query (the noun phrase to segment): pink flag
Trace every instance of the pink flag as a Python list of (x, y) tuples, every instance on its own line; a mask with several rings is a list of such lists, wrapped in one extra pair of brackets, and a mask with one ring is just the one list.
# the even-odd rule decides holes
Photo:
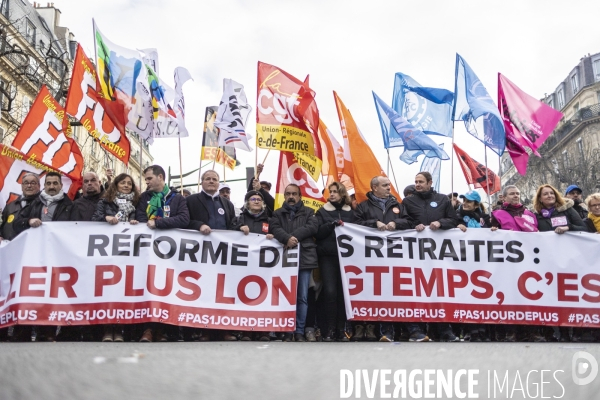
[(524, 92), (508, 79), (499, 73), (498, 78), (498, 103), (500, 114), (503, 118), (506, 134), (506, 146), (518, 173), (525, 176), (529, 155), (525, 147), (529, 147), (533, 153), (539, 157), (538, 149), (552, 132), (563, 114)]

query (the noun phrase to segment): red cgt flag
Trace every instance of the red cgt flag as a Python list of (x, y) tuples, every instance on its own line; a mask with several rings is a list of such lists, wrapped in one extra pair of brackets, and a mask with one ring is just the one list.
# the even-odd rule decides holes
[(29, 162), (38, 161), (51, 167), (78, 180), (81, 180), (84, 163), (81, 152), (76, 142), (72, 139), (70, 129), (65, 130), (64, 126), (70, 127), (65, 122), (66, 117), (64, 108), (53, 98), (47, 87), (43, 85), (24, 121), (13, 141), (12, 146), (25, 154)]
[(303, 82), (275, 66), (259, 62), (258, 67), (257, 112), (256, 136), (257, 147), (297, 153), (306, 153), (322, 160), (321, 147), (317, 135), (317, 131), (319, 123), (319, 113), (315, 100), (315, 92), (308, 87), (308, 78)]
[(467, 182), (467, 183), (471, 184), (476, 188), (480, 188), (490, 195), (500, 191), (501, 182), (499, 176), (490, 169), (472, 158), (455, 144), (454, 145), (454, 150), (457, 156)]
[(98, 141), (103, 148), (127, 165), (130, 157), (130, 143), (125, 133), (124, 126), (119, 121), (123, 120), (122, 109), (115, 108), (112, 102), (105, 101), (97, 92), (97, 80), (95, 67), (78, 44), (71, 81), (65, 108), (67, 113), (81, 122), (83, 126), (94, 139)]
[(275, 209), (280, 208), (285, 200), (284, 193), (286, 186), (292, 183), (297, 184), (300, 188), (302, 200), (307, 207), (312, 208), (315, 212), (324, 205), (326, 201), (323, 197), (316, 183), (304, 169), (300, 166), (294, 153), (288, 152), (280, 152), (279, 169), (276, 188), (275, 203)]

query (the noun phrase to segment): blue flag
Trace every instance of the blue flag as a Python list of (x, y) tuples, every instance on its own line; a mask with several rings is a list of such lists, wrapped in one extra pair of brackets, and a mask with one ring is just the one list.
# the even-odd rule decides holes
[(503, 123), (496, 105), (479, 79), (463, 58), (458, 53), (456, 59), (455, 82), (455, 96), (453, 118), (455, 121), (460, 120), (464, 121), (467, 131), (478, 139), (500, 156), (504, 151), (506, 143), (505, 131)]
[(401, 73), (396, 73), (395, 78), (392, 108), (399, 114), (410, 122), (411, 124), (427, 134), (438, 135), (452, 137), (452, 114), (454, 95), (452, 92), (444, 89), (422, 87), (419, 83), (409, 76)]
[(447, 153), (436, 144), (433, 140), (420, 130), (415, 127), (405, 118), (400, 115), (385, 103), (373, 92), (374, 99), (382, 131), (384, 144), (386, 148), (404, 146), (404, 151), (399, 159), (408, 164), (416, 162), (418, 156), (423, 154), (427, 157), (437, 157), (445, 160), (449, 159)]
[[(432, 186), (435, 191), (439, 193), (440, 182), (441, 162), (441, 158), (424, 158), (421, 166), (420, 171), (427, 171), (431, 173), (433, 182)], [(438, 146), (443, 150), (444, 145), (443, 143)]]

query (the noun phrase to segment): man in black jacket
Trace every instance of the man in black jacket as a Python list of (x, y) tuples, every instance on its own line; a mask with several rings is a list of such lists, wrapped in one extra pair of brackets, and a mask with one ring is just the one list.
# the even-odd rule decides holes
[(88, 172), (83, 175), (82, 196), (74, 201), (71, 213), (71, 221), (92, 221), (92, 217), (97, 208), (97, 204), (104, 193), (104, 190), (97, 174), (93, 172)]
[[(316, 247), (313, 237), (318, 232), (318, 222), (312, 209), (303, 205), (300, 188), (297, 184), (290, 184), (285, 188), (283, 206), (275, 211), (269, 221), (269, 233), (273, 234), (276, 239), (287, 248), (294, 248), (300, 244), (300, 256), (298, 276), (296, 324), (294, 339), (299, 342), (305, 342), (304, 332), (308, 308), (308, 295), (309, 283), (312, 270), (318, 267), (318, 263)], [(291, 341), (293, 336), (289, 333), (284, 336), (284, 341)]]
[[(417, 232), (421, 232), (427, 227), (434, 231), (440, 229), (444, 230), (449, 229), (456, 228), (458, 223), (455, 210), (448, 196), (438, 193), (431, 188), (433, 183), (431, 174), (425, 170), (417, 174), (415, 178), (415, 185), (416, 191), (414, 195), (408, 198), (404, 199), (403, 203), (409, 216), (413, 219)], [(439, 336), (439, 341), (459, 341), (459, 338), (454, 335), (449, 324), (440, 323), (431, 325), (436, 326)], [(410, 324), (409, 331), (414, 328), (418, 324)]]
[[(370, 182), (371, 191), (366, 194), (367, 200), (360, 203), (354, 211), (355, 223), (365, 226), (375, 228), (381, 231), (388, 231), (412, 229), (413, 225), (403, 206), (391, 193), (391, 182), (387, 177), (381, 176), (375, 176)], [(394, 340), (394, 330), (393, 323), (387, 322), (380, 324), (380, 341), (386, 342), (390, 342)], [(365, 339), (370, 340), (377, 340), (374, 331), (374, 325), (370, 324), (366, 326)], [(352, 340), (361, 340), (360, 336), (363, 329), (361, 324), (355, 326), (355, 336)]]
[(32, 201), (29, 207), (24, 208), (19, 214), (14, 223), (14, 231), (18, 234), (31, 227), (35, 228), (41, 226), (43, 222), (58, 221), (70, 221), (71, 210), (73, 204), (71, 200), (62, 190), (62, 186), (61, 175), (57, 172), (50, 172), (45, 175), (44, 189), (37, 198)]
[(589, 211), (586, 207), (584, 200), (583, 202), (583, 197), (581, 188), (576, 185), (571, 185), (567, 187), (565, 193), (565, 197), (573, 200), (574, 204), (573, 208), (578, 214), (582, 220), (587, 219)]
[[(198, 231), (205, 235), (209, 235), (213, 229), (228, 230), (232, 228), (235, 217), (235, 212), (233, 204), (227, 198), (220, 196), (219, 190), (219, 176), (217, 172), (213, 170), (206, 170), (201, 177), (201, 184), (202, 190), (198, 193), (186, 197), (186, 201), (190, 215), (190, 219), (187, 228)], [(223, 331), (222, 336), (223, 340), (230, 341), (237, 341), (239, 335), (234, 332), (228, 331)], [(205, 329), (200, 332), (193, 333), (198, 336), (200, 341), (208, 341), (211, 339), (210, 330)]]
[(23, 194), (13, 201), (6, 205), (6, 206), (2, 212), (2, 223), (0, 226), (0, 240), (13, 240), (17, 235), (13, 225), (21, 210), (29, 206), (40, 194), (40, 184), (39, 177), (33, 173), (27, 173), (22, 178), (21, 188)]
[(141, 223), (145, 222), (150, 229), (184, 229), (188, 226), (190, 218), (187, 206), (185, 199), (176, 189), (168, 187), (165, 182), (165, 171), (161, 166), (155, 165), (147, 167), (144, 171), (144, 177), (148, 190), (141, 195), (136, 210), (136, 220)]
[(196, 230), (206, 235), (210, 234), (212, 229), (228, 230), (231, 229), (235, 215), (234, 205), (227, 198), (221, 197), (218, 190), (219, 186), (219, 176), (217, 172), (213, 170), (209, 170), (202, 173), (201, 180), (202, 190), (198, 193), (187, 197), (186, 200), (190, 215), (190, 220), (187, 227), (189, 229)]

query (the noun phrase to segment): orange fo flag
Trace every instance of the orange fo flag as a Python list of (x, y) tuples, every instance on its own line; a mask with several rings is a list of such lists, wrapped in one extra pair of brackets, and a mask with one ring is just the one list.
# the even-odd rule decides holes
[(500, 186), (501, 184), (500, 177), (490, 169), (472, 158), (455, 144), (453, 146), (466, 179), (467, 183), (471, 184), (476, 188), (480, 188), (490, 195), (500, 191)]
[[(387, 177), (373, 153), (371, 149), (364, 139), (350, 113), (334, 90), (334, 97), (344, 140), (344, 163), (343, 172), (353, 183), (356, 200), (361, 202), (367, 199), (366, 193), (371, 191), (370, 184), (372, 178), (376, 176), (382, 176)], [(391, 194), (400, 202), (401, 198), (392, 184), (391, 189)]]
[(86, 55), (80, 45), (78, 45), (72, 73), (71, 82), (65, 107), (67, 114), (79, 120), (92, 138), (98, 141), (103, 148), (127, 165), (130, 157), (130, 143), (125, 133), (124, 126), (119, 124), (119, 119), (114, 116), (113, 110), (104, 107), (105, 101), (97, 91), (97, 79), (95, 67)]
[(77, 144), (72, 137), (70, 126), (64, 121), (66, 117), (65, 110), (53, 97), (45, 85), (41, 89), (23, 123), (13, 141), (12, 146), (25, 154), (29, 161), (38, 161), (78, 180), (82, 179), (82, 173), (84, 165), (82, 154)]
[(316, 183), (309, 175), (299, 164), (295, 154), (290, 152), (280, 152), (279, 169), (276, 188), (275, 203), (275, 209), (279, 208), (283, 205), (285, 188), (291, 183), (297, 184), (300, 188), (302, 199), (304, 205), (316, 211), (324, 205), (326, 201), (323, 197)]

